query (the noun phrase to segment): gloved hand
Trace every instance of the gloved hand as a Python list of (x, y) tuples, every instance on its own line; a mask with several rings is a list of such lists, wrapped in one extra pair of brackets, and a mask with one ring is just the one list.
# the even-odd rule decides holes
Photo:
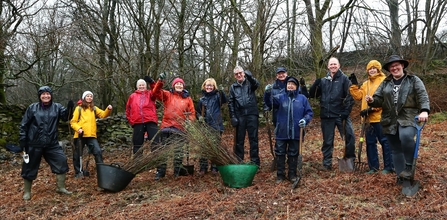
[(21, 149), (21, 151), (25, 151), (26, 142), (24, 141), (20, 141), (19, 146)]
[(71, 111), (72, 111), (74, 106), (74, 102), (71, 100), (69, 100), (67, 104), (67, 109)]
[(340, 116), (342, 120), (346, 120), (349, 116), (349, 113), (342, 112), (340, 115)]
[(245, 70), (244, 72), (246, 77), (252, 77), (252, 73), (248, 70)]
[(350, 77), (349, 75), (349, 80), (351, 81), (352, 85), (358, 85), (358, 81), (356, 77), (355, 73), (351, 73)]
[(305, 86), (305, 84), (306, 86), (305, 81), (303, 77), (301, 77), (299, 82), (301, 86)]
[(232, 117), (231, 120), (231, 125), (234, 127), (238, 126), (238, 119), (236, 117)]
[(154, 83), (154, 80), (149, 76), (145, 76), (144, 79), (148, 85), (149, 84)]
[(305, 119), (301, 119), (299, 122), (299, 126), (302, 128), (304, 128), (306, 125), (306, 120)]
[(365, 109), (360, 112), (360, 116), (362, 117), (366, 117), (366, 116), (371, 114), (373, 111), (374, 110), (370, 107), (366, 109)]
[(268, 91), (272, 89), (272, 85), (271, 84), (267, 84), (265, 87), (265, 91)]
[(199, 116), (198, 118), (199, 122), (204, 123), (205, 122), (205, 118), (203, 116)]
[(159, 78), (160, 80), (164, 80), (166, 78), (166, 74), (167, 73), (163, 72), (159, 74)]

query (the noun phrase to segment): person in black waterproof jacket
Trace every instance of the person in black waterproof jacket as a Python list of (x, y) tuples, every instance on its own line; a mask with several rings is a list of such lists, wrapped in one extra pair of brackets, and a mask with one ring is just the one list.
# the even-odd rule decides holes
[(250, 149), (250, 160), (258, 166), (260, 166), (259, 150), (258, 143), (259, 112), (255, 92), (260, 84), (258, 80), (253, 77), (251, 72), (247, 70), (245, 71), (241, 66), (236, 66), (233, 71), (236, 81), (230, 86), (229, 93), (229, 101), (228, 103), (232, 126), (236, 128), (236, 141), (234, 149), (234, 152), (241, 162), (244, 161), (244, 142), (246, 131), (248, 134)]
[[(208, 78), (203, 82), (202, 87), (202, 94), (203, 96), (199, 99), (196, 110), (196, 114), (199, 121), (205, 123), (216, 130), (221, 136), (224, 130), (222, 113), (221, 109), (223, 104), (227, 103), (227, 98), (223, 90), (218, 90), (216, 81), (212, 78)], [(205, 174), (208, 170), (208, 160), (205, 158), (200, 158), (199, 162), (200, 164), (200, 175)], [(212, 164), (211, 169), (212, 173), (217, 173), (218, 169), (216, 165)]]
[(323, 157), (322, 170), (332, 170), (332, 157), (334, 146), (335, 127), (337, 127), (341, 135), (345, 142), (346, 147), (345, 158), (355, 158), (355, 138), (351, 120), (349, 116), (353, 106), (354, 101), (349, 91), (351, 84), (349, 78), (341, 71), (339, 61), (336, 57), (329, 58), (328, 67), (328, 72), (325, 78), (317, 79), (311, 87), (309, 93), (309, 97), (314, 98), (320, 98), (320, 110), (321, 126), (323, 137), (323, 142), (322, 151)]
[(382, 107), (382, 112), (380, 124), (392, 150), (392, 155), (393, 162), (397, 176), (397, 184), (402, 184), (404, 180), (408, 180), (412, 178), (413, 174), (412, 172), (415, 148), (415, 137), (417, 132), (415, 118), (417, 115), (419, 123), (428, 121), (430, 110), (430, 103), (427, 91), (421, 79), (414, 75), (409, 74), (405, 68), (409, 65), (408, 61), (403, 59), (397, 55), (390, 55), (388, 62), (382, 67), (390, 73), (378, 87), (373, 96), (367, 95), (365, 99), (370, 107)]
[(53, 102), (52, 89), (47, 86), (43, 86), (38, 89), (39, 102), (33, 103), (27, 108), (20, 125), (19, 139), (22, 150), (29, 155), (29, 163), (23, 162), (21, 175), (24, 180), (24, 191), (23, 200), (31, 200), (31, 189), (32, 181), (36, 179), (42, 156), (50, 166), (52, 173), (56, 173), (56, 181), (57, 185), (56, 192), (66, 194), (72, 194), (65, 187), (66, 174), (69, 169), (67, 162), (67, 158), (58, 142), (58, 130), (59, 120), (67, 121), (69, 119), (71, 110), (74, 105), (73, 101), (68, 102), (67, 109), (62, 104)]

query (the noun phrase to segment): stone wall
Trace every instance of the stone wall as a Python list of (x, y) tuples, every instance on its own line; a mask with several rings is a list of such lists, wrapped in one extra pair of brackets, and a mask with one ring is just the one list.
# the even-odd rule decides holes
[[(116, 115), (110, 116), (104, 119), (97, 119), (97, 132), (98, 140), (102, 148), (116, 148), (129, 147), (133, 144), (131, 142), (132, 134), (132, 129), (127, 120), (124, 113), (117, 113)], [(9, 143), (18, 145), (19, 126), (23, 115), (26, 109), (26, 106), (16, 106), (0, 104), (0, 147), (1, 151), (5, 150), (4, 146)], [(72, 141), (73, 131), (67, 122), (61, 122), (59, 129), (59, 140), (64, 148)]]

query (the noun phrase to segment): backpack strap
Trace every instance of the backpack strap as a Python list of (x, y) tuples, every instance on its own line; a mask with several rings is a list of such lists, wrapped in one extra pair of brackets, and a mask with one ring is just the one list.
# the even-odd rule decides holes
[[(81, 111), (82, 107), (80, 106), (78, 106), (78, 114), (79, 112), (78, 117), (78, 123), (80, 121)], [(96, 106), (94, 106), (93, 109), (95, 117), (96, 119)]]

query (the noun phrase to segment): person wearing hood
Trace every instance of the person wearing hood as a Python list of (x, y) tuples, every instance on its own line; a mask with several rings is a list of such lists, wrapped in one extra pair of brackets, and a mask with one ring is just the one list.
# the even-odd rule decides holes
[[(181, 132), (185, 132), (185, 122), (196, 120), (196, 114), (193, 101), (189, 93), (185, 88), (185, 83), (183, 79), (179, 78), (175, 78), (172, 83), (170, 90), (161, 90), (157, 95), (157, 99), (163, 103), (164, 107), (162, 122), (160, 128), (161, 133), (160, 136), (160, 141), (163, 142), (168, 139), (176, 139), (178, 143), (183, 143), (182, 138), (183, 138)], [(182, 154), (182, 146), (177, 146), (174, 153), (174, 176), (187, 175), (182, 167), (182, 163), (183, 159)], [(158, 180), (166, 175), (166, 164), (162, 164), (157, 169), (155, 180)]]
[[(202, 96), (199, 100), (196, 109), (197, 119), (198, 117), (199, 121), (205, 123), (216, 130), (221, 136), (224, 130), (222, 112), (221, 109), (223, 104), (227, 103), (227, 98), (223, 90), (218, 90), (216, 81), (212, 78), (208, 78), (203, 82), (202, 87)], [(205, 158), (200, 158), (200, 174), (205, 174), (208, 170), (208, 160)], [(212, 164), (211, 166), (211, 170), (214, 174), (218, 171), (217, 166)]]
[(303, 129), (313, 119), (313, 111), (307, 98), (299, 92), (299, 83), (297, 79), (293, 77), (289, 77), (286, 84), (286, 91), (277, 95), (273, 96), (273, 109), (277, 112), (276, 119), (277, 117), (275, 133), (276, 140), (275, 151), (277, 166), (277, 184), (285, 180), (285, 166), (286, 156), (287, 154), (288, 170), (288, 178), (291, 182), (295, 182), (297, 177), (297, 165), (299, 153), (299, 147), (300, 135), (300, 129)]
[(341, 136), (345, 143), (345, 159), (354, 160), (355, 158), (355, 138), (352, 123), (350, 116), (354, 102), (349, 90), (351, 83), (348, 77), (340, 69), (340, 63), (338, 59), (334, 57), (331, 57), (328, 62), (328, 72), (325, 77), (316, 79), (309, 91), (309, 98), (319, 98), (320, 104), (320, 108), (321, 128), (323, 136), (323, 143), (322, 148), (323, 160), (322, 167), (319, 169), (323, 171), (328, 171), (332, 169), (332, 162), (334, 146), (335, 128), (338, 128)]
[[(112, 110), (112, 106), (108, 104), (107, 109), (103, 110), (95, 106), (93, 100), (93, 93), (90, 91), (85, 91), (82, 95), (81, 99), (82, 101), (81, 105), (78, 105), (73, 112), (73, 116), (70, 121), (70, 125), (74, 131), (74, 146), (80, 146), (76, 143), (81, 140), (81, 146), (87, 145), (89, 149), (89, 152), (93, 154), (94, 156), (95, 163), (103, 163), (103, 159), (101, 150), (97, 138), (96, 130), (97, 130), (96, 118), (106, 118), (111, 114)], [(82, 166), (80, 158), (82, 154), (82, 149), (77, 148), (77, 149), (73, 151), (73, 164), (75, 172), (75, 178), (82, 177), (83, 173), (81, 171)]]
[(422, 81), (419, 77), (408, 73), (405, 68), (409, 65), (408, 61), (403, 59), (397, 55), (390, 55), (388, 62), (382, 67), (390, 73), (379, 86), (373, 95), (366, 95), (365, 99), (369, 106), (375, 108), (382, 107), (381, 122), (382, 130), (386, 137), (391, 148), (393, 156), (392, 155), (393, 162), (397, 176), (397, 184), (401, 184), (406, 180), (411, 179), (415, 148), (415, 137), (417, 132), (415, 118), (417, 115), (419, 123), (428, 121), (430, 110), (430, 104), (428, 94)]
[[(144, 77), (144, 79), (139, 79), (136, 84), (136, 89), (129, 97), (126, 104), (126, 117), (133, 130), (132, 140), (133, 144), (133, 153), (135, 154), (140, 148), (143, 145), (145, 137), (145, 133), (147, 133), (147, 138), (150, 140), (154, 139), (153, 142), (158, 142), (158, 138), (156, 135), (158, 131), (158, 119), (155, 102), (156, 100), (156, 96), (155, 94), (160, 92), (163, 85), (163, 80), (165, 76), (165, 73), (160, 73), (158, 82), (154, 82), (154, 80), (148, 76)], [(150, 84), (151, 91), (147, 89), (147, 84)]]
[(56, 192), (64, 194), (73, 194), (65, 188), (65, 184), (66, 174), (69, 169), (66, 156), (58, 141), (58, 128), (60, 120), (67, 121), (71, 115), (70, 110), (74, 108), (74, 103), (70, 100), (67, 105), (67, 108), (59, 103), (53, 102), (53, 90), (48, 86), (43, 86), (38, 89), (38, 95), (39, 101), (30, 105), (26, 110), (20, 125), (19, 138), (20, 146), (23, 152), (29, 155), (29, 161), (24, 161), (22, 165), (21, 175), (24, 180), (24, 191), (23, 200), (31, 200), (31, 189), (32, 183), (37, 177), (42, 157), (44, 158), (51, 168), (52, 173), (56, 174)]
[(367, 156), (369, 169), (368, 174), (376, 173), (380, 168), (377, 145), (378, 140), (382, 147), (383, 162), (384, 164), (382, 172), (384, 174), (392, 173), (394, 170), (392, 159), (392, 153), (385, 135), (383, 134), (380, 122), (382, 110), (380, 107), (375, 108), (373, 107), (368, 107), (366, 100), (366, 95), (372, 96), (378, 87), (386, 77), (382, 71), (382, 67), (380, 62), (376, 60), (371, 60), (366, 67), (368, 78), (360, 87), (357, 78), (353, 72), (349, 78), (350, 78), (352, 85), (350, 88), (350, 93), (355, 100), (361, 101), (361, 109), (360, 115), (363, 121), (367, 126), (365, 127), (366, 147)]

